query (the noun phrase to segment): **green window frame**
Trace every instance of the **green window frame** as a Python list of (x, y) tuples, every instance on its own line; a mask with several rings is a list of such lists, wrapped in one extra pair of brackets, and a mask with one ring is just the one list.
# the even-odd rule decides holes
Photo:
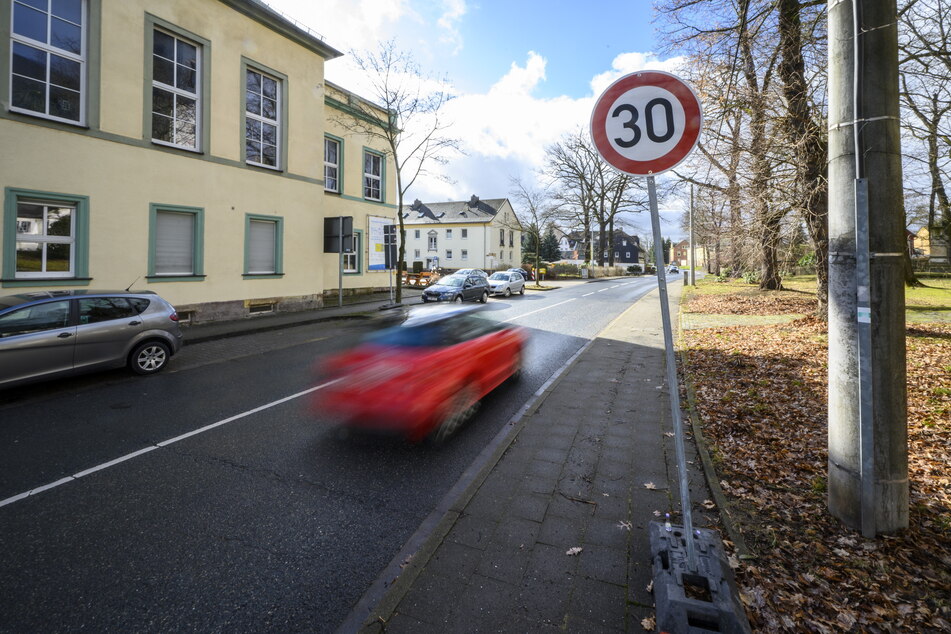
[[(143, 140), (157, 146), (202, 154), (210, 148), (211, 99), (211, 62), (212, 54), (210, 41), (151, 14), (146, 14), (145, 25), (143, 127)], [(196, 84), (196, 122), (195, 143), (193, 147), (186, 144), (167, 141), (155, 137), (153, 128), (154, 106), (154, 90), (170, 91), (159, 83), (154, 76), (155, 57), (155, 31), (162, 32), (195, 47), (197, 51)]]
[[(271, 279), (283, 277), (283, 229), (284, 221), (283, 217), (278, 216), (255, 214), (245, 214), (245, 234), (243, 279)], [(274, 225), (273, 262), (273, 271), (266, 271), (252, 272), (256, 258), (252, 251), (252, 233), (254, 229), (254, 223), (270, 223)]]
[[(4, 287), (43, 286), (87, 286), (90, 281), (88, 270), (89, 242), (89, 200), (87, 196), (65, 194), (11, 187), (6, 187), (4, 197), (2, 279), (0, 283)], [(17, 228), (18, 206), (21, 202), (70, 206), (74, 211), (71, 247), (72, 272), (67, 276), (25, 277), (17, 275)]]
[[(242, 56), (240, 67), (240, 83), (241, 89), (240, 106), (241, 154), (241, 162), (246, 165), (274, 172), (287, 172), (287, 156), (289, 119), (288, 112), (288, 77), (284, 74)], [(277, 82), (277, 118), (273, 120), (268, 119), (265, 123), (277, 125), (276, 166), (260, 162), (253, 156), (249, 156), (248, 148), (253, 139), (248, 137), (255, 124), (262, 125), (262, 118), (253, 114), (249, 117), (248, 82), (249, 72), (261, 76), (265, 76)]]
[[(147, 282), (203, 281), (205, 277), (203, 265), (204, 221), (204, 208), (151, 203), (149, 214), (149, 241)], [(192, 216), (191, 246), (188, 250), (191, 261), (191, 272), (177, 272), (159, 271), (163, 245), (158, 244), (159, 237), (159, 223), (161, 219), (161, 214), (176, 214)]]

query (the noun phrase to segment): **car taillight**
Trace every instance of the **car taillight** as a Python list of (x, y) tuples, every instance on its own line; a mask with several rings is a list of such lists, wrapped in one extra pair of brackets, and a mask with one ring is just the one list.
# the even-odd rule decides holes
[(172, 321), (177, 322), (179, 321), (179, 316), (178, 318), (177, 312), (172, 312), (169, 317)]

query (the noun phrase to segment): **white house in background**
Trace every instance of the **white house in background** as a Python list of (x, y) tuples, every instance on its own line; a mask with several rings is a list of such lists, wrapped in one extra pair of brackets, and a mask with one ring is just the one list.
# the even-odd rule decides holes
[(509, 201), (505, 198), (482, 200), (474, 195), (467, 201), (425, 203), (415, 200), (412, 205), (403, 208), (403, 221), (406, 232), (406, 247), (405, 260), (410, 271), (416, 262), (420, 262), (425, 271), (437, 268), (449, 270), (475, 268), (491, 271), (521, 266), (521, 237), (520, 224)]

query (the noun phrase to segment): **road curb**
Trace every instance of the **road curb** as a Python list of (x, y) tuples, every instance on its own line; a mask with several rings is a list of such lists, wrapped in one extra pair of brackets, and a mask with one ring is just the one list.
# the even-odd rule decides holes
[[(531, 401), (519, 410), (460, 478), (459, 482), (467, 482), (460, 491), (451, 488), (444, 499), (448, 504), (441, 503), (433, 513), (440, 513), (440, 518), (428, 517), (389, 564), (337, 630), (338, 634), (348, 634), (355, 631), (373, 633), (385, 631), (386, 622), (450, 531), (467, 504), (479, 489), (532, 416), (597, 339), (643, 301), (654, 296), (657, 291), (650, 291), (634, 302), (575, 353), (562, 367), (558, 375), (551, 378), (538, 390)], [(373, 601), (374, 587), (385, 583), (385, 588), (380, 599)], [(368, 612), (367, 616), (359, 618), (360, 612)]]

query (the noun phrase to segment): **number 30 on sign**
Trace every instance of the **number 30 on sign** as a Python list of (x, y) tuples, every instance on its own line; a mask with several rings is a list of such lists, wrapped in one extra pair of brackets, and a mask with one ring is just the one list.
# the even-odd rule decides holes
[(685, 82), (671, 74), (659, 71), (643, 71), (624, 76), (609, 86), (597, 101), (591, 119), (591, 135), (597, 149), (603, 158), (617, 170), (634, 175), (650, 176), (673, 168), (688, 156), (697, 143), (702, 123), (701, 105), (695, 93)]

